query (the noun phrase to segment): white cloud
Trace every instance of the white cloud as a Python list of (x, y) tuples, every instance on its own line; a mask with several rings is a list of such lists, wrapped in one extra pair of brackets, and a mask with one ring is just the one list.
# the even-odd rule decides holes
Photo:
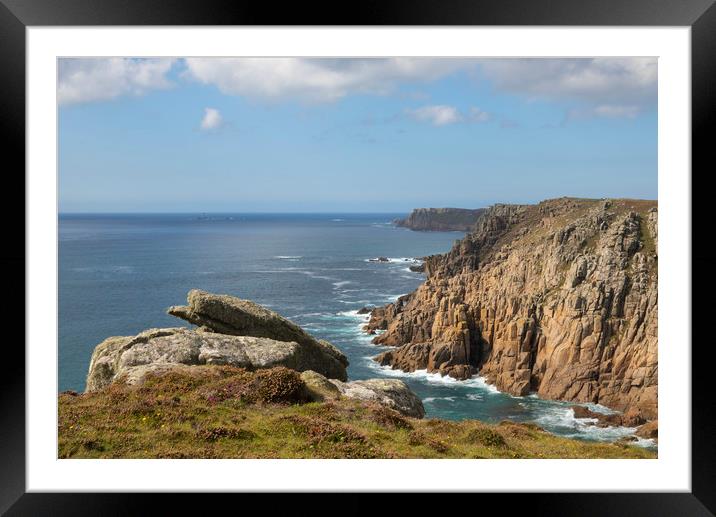
[(489, 113), (482, 110), (476, 107), (471, 107), (469, 111), (468, 119), (472, 121), (480, 123), (483, 122), (488, 122), (491, 118)]
[(204, 131), (208, 131), (216, 129), (220, 127), (223, 123), (223, 119), (220, 113), (217, 109), (207, 107), (204, 111), (204, 115), (201, 121), (200, 129)]
[(461, 121), (462, 117), (455, 107), (444, 105), (433, 105), (419, 108), (406, 110), (406, 113), (416, 120), (430, 123), (436, 126), (442, 126), (452, 124)]
[(481, 72), (494, 86), (497, 90), (526, 96), (533, 99), (542, 98), (556, 100), (571, 99), (594, 105), (620, 105), (653, 103), (656, 97), (657, 85), (657, 58), (607, 58), (531, 59), (522, 58), (518, 59), (479, 59)]
[(61, 58), (58, 65), (58, 85), (57, 96), (59, 105), (64, 105), (109, 100), (124, 95), (143, 95), (152, 90), (170, 88), (173, 83), (166, 77), (175, 60), (171, 59), (96, 58)]
[(452, 106), (444, 105), (430, 105), (414, 109), (407, 109), (406, 113), (415, 120), (423, 122), (428, 122), (436, 126), (442, 126), (465, 121), (480, 123), (491, 121), (491, 114), (476, 107), (471, 107), (465, 115), (456, 108)]
[[(414, 88), (417, 83), (428, 83), (458, 71), (489, 81), (495, 91), (566, 104), (565, 110), (575, 116), (612, 117), (634, 117), (655, 105), (657, 86), (657, 60), (653, 58), (503, 58), (497, 59), (403, 58), (181, 58), (182, 78), (217, 87), (224, 94), (272, 100), (292, 99), (310, 103), (334, 102), (346, 96), (358, 94), (382, 95), (396, 93), (400, 85)], [(124, 95), (142, 95), (154, 90), (173, 86), (168, 76), (175, 59), (95, 58), (72, 58), (59, 60), (58, 100), (61, 105), (108, 100)], [(448, 106), (427, 106), (411, 111), (412, 116), (441, 126), (461, 121), (488, 122), (493, 116), (474, 107), (463, 114)], [(404, 87), (401, 95), (408, 96)]]
[(635, 106), (604, 105), (601, 105), (594, 108), (594, 114), (597, 116), (612, 118), (618, 118), (622, 117), (629, 118), (635, 118), (639, 112), (639, 107)]
[(186, 70), (184, 76), (202, 83), (214, 85), (223, 93), (268, 99), (293, 98), (314, 103), (335, 101), (350, 94), (387, 94), (394, 90), (399, 81), (430, 81), (451, 73), (465, 64), (464, 60), (453, 59), (409, 58), (326, 59), (304, 58), (185, 58)]
[(640, 106), (630, 105), (599, 105), (594, 107), (569, 109), (566, 115), (566, 120), (588, 119), (597, 117), (604, 118), (627, 118), (632, 119), (637, 117), (641, 111)]

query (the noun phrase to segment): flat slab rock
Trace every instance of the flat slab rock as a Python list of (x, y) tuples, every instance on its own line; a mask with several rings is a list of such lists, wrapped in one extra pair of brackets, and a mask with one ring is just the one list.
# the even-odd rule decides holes
[(311, 347), (292, 341), (281, 341), (269, 338), (248, 336), (234, 336), (184, 328), (148, 329), (135, 336), (109, 338), (96, 346), (91, 359), (86, 386), (88, 392), (102, 389), (121, 376), (130, 384), (138, 383), (149, 372), (162, 372), (177, 365), (228, 365), (250, 368), (268, 368), (276, 366), (284, 366), (299, 371), (314, 370), (329, 378), (346, 379), (345, 366), (330, 353), (325, 351), (318, 345)]

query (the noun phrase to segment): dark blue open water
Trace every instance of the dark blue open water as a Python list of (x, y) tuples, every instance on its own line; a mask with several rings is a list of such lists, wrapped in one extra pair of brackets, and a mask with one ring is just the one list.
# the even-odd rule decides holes
[[(503, 420), (532, 421), (557, 434), (593, 440), (610, 441), (634, 432), (630, 428), (595, 428), (590, 420), (575, 420), (569, 403), (542, 400), (535, 397), (514, 397), (499, 392), (478, 377), (462, 382), (422, 372), (407, 374), (378, 366), (370, 358), (383, 350), (359, 329), (365, 320), (355, 312), (365, 305), (382, 305), (417, 288), (424, 275), (408, 271), (412, 258), (448, 251), (461, 232), (416, 232), (391, 226), (390, 221), (405, 214), (182, 214), (160, 215), (61, 215), (59, 219), (59, 390), (83, 390), (89, 361), (94, 346), (110, 335), (132, 335), (151, 327), (183, 326), (184, 322), (165, 314), (167, 306), (184, 303), (187, 292), (193, 288), (247, 298), (276, 310), (319, 338), (328, 339), (350, 358), (349, 379), (360, 379), (383, 376), (399, 376), (422, 398), (428, 416), (450, 419), (474, 418), (494, 423)], [(390, 263), (368, 262), (371, 257), (391, 257)], [(606, 408), (590, 405), (592, 409), (609, 412)]]

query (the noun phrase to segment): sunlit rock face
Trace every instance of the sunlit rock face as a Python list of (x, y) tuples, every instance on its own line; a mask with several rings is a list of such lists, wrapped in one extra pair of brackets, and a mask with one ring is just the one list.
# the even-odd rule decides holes
[(637, 411), (649, 419), (657, 418), (657, 374), (658, 258), (657, 201), (634, 200), (592, 200), (562, 198), (531, 205), (495, 205), (479, 218), (473, 230), (446, 254), (428, 257), (425, 263), (427, 281), (414, 292), (385, 307), (374, 310), (367, 328), (371, 332), (383, 330), (373, 342), (395, 347), (375, 357), (378, 362), (408, 371), (423, 369), (462, 379), (479, 372), (500, 389), (518, 396), (534, 392), (545, 398), (599, 403), (623, 411)]

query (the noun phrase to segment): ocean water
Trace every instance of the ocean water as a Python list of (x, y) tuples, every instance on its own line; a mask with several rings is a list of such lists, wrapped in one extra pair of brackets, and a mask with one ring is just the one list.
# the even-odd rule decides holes
[[(188, 326), (183, 321), (165, 314), (168, 306), (185, 303), (187, 292), (193, 288), (247, 298), (281, 313), (317, 337), (329, 340), (349, 356), (349, 380), (377, 377), (397, 377), (405, 381), (422, 399), (428, 416), (454, 420), (473, 418), (495, 423), (504, 420), (534, 422), (555, 434), (589, 440), (612, 441), (632, 434), (635, 429), (622, 427), (598, 428), (590, 419), (575, 419), (570, 403), (540, 399), (535, 396), (515, 397), (499, 392), (478, 376), (463, 382), (424, 372), (406, 373), (382, 367), (370, 359), (385, 349), (371, 343), (371, 338), (360, 330), (367, 317), (358, 315), (357, 310), (367, 305), (383, 305), (417, 288), (425, 277), (408, 269), (417, 257), (448, 251), (461, 232), (416, 232), (394, 227), (389, 221), (404, 214), (263, 214), (63, 215), (59, 218), (59, 390), (84, 390), (86, 373), (93, 347), (108, 336), (132, 335), (151, 327)], [(370, 262), (371, 257), (390, 257), (390, 263)], [(607, 408), (590, 404), (592, 410), (610, 412)], [(640, 445), (653, 446), (650, 440), (639, 440)]]

